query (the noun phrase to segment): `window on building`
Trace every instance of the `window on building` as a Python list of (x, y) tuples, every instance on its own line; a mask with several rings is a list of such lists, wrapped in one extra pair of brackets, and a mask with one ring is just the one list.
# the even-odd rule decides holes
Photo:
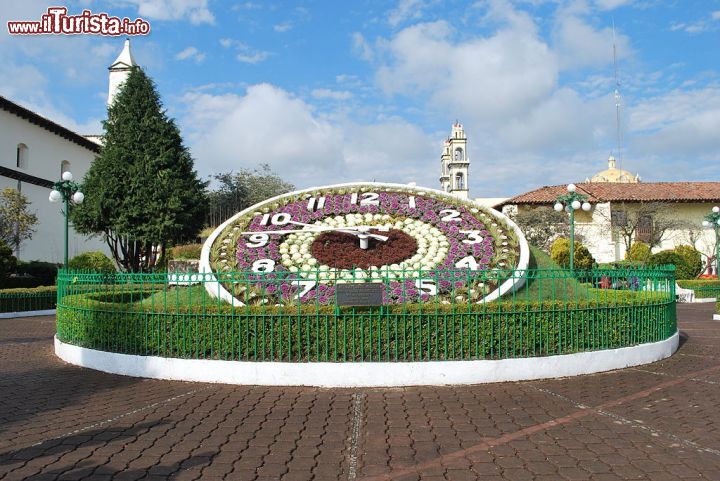
[(71, 170), (70, 167), (70, 162), (66, 160), (62, 160), (64, 161), (61, 161), (61, 167), (60, 176), (62, 179), (62, 174), (66, 172)]
[(455, 161), (463, 161), (463, 153), (462, 149), (459, 148), (455, 150), (455, 152), (454, 157)]
[(648, 216), (644, 216), (639, 218), (635, 237), (636, 241), (651, 243), (652, 238), (652, 234), (653, 224), (652, 217)]
[(462, 173), (457, 173), (455, 177), (456, 181), (455, 183), (456, 185), (456, 189), (460, 189), (461, 190), (465, 189), (464, 181), (464, 177)]
[(627, 215), (626, 211), (620, 210), (611, 210), (611, 223), (612, 227), (627, 227)]
[(22, 143), (17, 144), (16, 159), (16, 167), (19, 168), (26, 169), (28, 166), (28, 147)]

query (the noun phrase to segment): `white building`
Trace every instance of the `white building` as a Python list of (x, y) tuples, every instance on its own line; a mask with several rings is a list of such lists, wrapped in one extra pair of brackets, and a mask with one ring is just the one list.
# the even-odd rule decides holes
[[(11, 188), (18, 190), (30, 200), (30, 210), (37, 215), (38, 221), (32, 239), (22, 243), (15, 255), (21, 260), (40, 260), (62, 263), (64, 254), (64, 221), (59, 204), (50, 203), (48, 197), (54, 182), (60, 180), (61, 172), (70, 171), (76, 180), (81, 180), (100, 151), (98, 144), (20, 105), (0, 96), (0, 189)], [(108, 251), (105, 243), (100, 239), (77, 235), (71, 228), (69, 238), (69, 256), (71, 257), (86, 251), (99, 250)]]
[(452, 127), (451, 135), (444, 141), (443, 150), (441, 156), (441, 174), (440, 178), (441, 190), (445, 191), (464, 199), (469, 199), (469, 194), (468, 181), (469, 159), (467, 152), (467, 139), (462, 125), (457, 121)]
[[(62, 263), (64, 254), (64, 222), (60, 204), (50, 203), (48, 197), (53, 184), (60, 179), (62, 172), (71, 171), (76, 181), (81, 181), (100, 151), (100, 136), (84, 136), (70, 130), (0, 95), (0, 189), (11, 188), (18, 190), (30, 200), (30, 210), (37, 215), (38, 221), (32, 239), (22, 243), (15, 255), (22, 260), (38, 260)], [(128, 75), (132, 67), (136, 65), (131, 53), (129, 40), (125, 40), (124, 49), (109, 68), (109, 104)], [(104, 240), (98, 237), (89, 237), (76, 234), (71, 225), (69, 237), (69, 257), (88, 251), (100, 250), (109, 254), (109, 250)]]
[[(720, 182), (668, 182), (646, 183), (634, 181), (622, 182), (595, 181), (576, 184), (578, 193), (586, 196), (592, 207), (591, 212), (575, 211), (576, 239), (580, 241), (589, 249), (596, 261), (602, 263), (619, 261), (625, 259), (626, 249), (623, 233), (628, 231), (627, 226), (634, 226), (636, 230), (632, 234), (632, 241), (650, 242), (659, 230), (659, 223), (672, 226), (663, 232), (660, 242), (653, 248), (653, 252), (673, 248), (679, 245), (691, 245), (710, 258), (714, 258), (715, 244), (714, 230), (702, 228), (703, 217), (711, 212), (713, 206), (720, 204)], [(494, 207), (511, 216), (520, 211), (532, 210), (539, 207), (552, 208), (558, 196), (566, 194), (566, 184), (541, 187), (506, 200)], [(650, 205), (660, 206), (659, 210), (650, 216), (642, 207)]]

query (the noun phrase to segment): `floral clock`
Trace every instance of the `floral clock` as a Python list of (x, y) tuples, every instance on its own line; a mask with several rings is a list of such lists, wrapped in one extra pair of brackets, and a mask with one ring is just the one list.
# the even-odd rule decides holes
[(335, 285), (341, 283), (381, 283), (385, 285), (383, 303), (467, 300), (474, 301), (489, 300), (517, 287), (517, 279), (511, 275), (514, 270), (526, 268), (528, 258), (527, 245), (519, 229), (507, 218), (498, 212), (436, 190), (398, 184), (370, 183), (355, 183), (313, 188), (289, 193), (267, 200), (235, 215), (216, 229), (203, 246), (201, 270), (212, 274), (218, 283), (205, 283), (209, 293), (219, 295), (235, 305), (250, 303), (283, 303), (292, 302), (333, 304)]

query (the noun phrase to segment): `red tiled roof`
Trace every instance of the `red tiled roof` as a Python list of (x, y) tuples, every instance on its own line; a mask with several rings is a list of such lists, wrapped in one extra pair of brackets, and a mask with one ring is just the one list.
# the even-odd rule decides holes
[[(615, 201), (632, 202), (720, 202), (720, 182), (668, 182), (646, 183), (577, 183), (577, 192), (588, 196), (590, 203)], [(554, 186), (544, 186), (535, 190), (521, 194), (505, 201), (496, 207), (507, 205), (553, 204), (558, 196), (567, 193), (565, 185), (556, 185)]]

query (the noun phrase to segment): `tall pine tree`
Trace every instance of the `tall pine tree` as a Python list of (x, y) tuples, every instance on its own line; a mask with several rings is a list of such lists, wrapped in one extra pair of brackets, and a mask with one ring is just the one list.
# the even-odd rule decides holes
[(190, 153), (184, 145), (178, 128), (165, 112), (153, 82), (141, 69), (136, 67), (132, 70), (108, 111), (108, 118), (104, 123), (104, 143), (100, 156), (93, 164), (83, 180), (82, 190), (85, 194), (85, 202), (73, 210), (72, 217), (76, 230), (83, 233), (103, 235), (116, 261), (124, 270), (133, 272), (152, 270), (167, 246), (194, 239), (202, 228), (207, 210), (206, 193), (207, 184), (199, 180)]

